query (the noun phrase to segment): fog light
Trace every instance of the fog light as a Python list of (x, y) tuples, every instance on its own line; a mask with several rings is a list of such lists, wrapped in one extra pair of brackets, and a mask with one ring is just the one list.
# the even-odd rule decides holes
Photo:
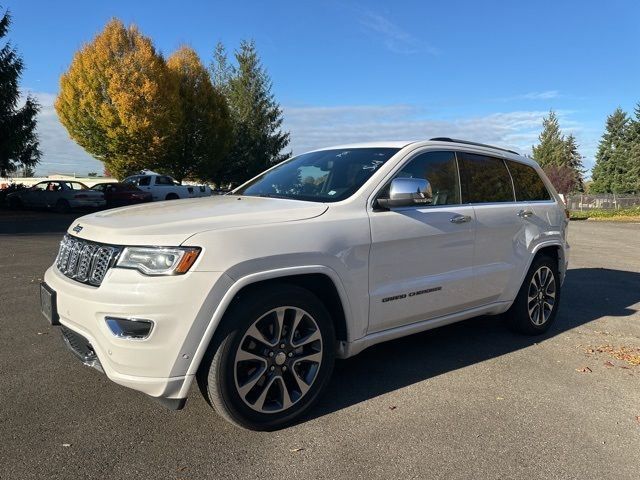
[(154, 323), (150, 320), (138, 319), (128, 319), (113, 317), (106, 317), (105, 320), (109, 328), (114, 335), (120, 338), (141, 340), (147, 338), (150, 334), (153, 328)]

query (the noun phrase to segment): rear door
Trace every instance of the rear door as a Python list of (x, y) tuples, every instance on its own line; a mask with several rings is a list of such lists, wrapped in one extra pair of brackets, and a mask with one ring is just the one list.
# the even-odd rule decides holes
[[(369, 213), (372, 239), (369, 268), (370, 308), (369, 332), (379, 331), (410, 323), (440, 316), (464, 309), (473, 282), (473, 243), (475, 227), (473, 207), (469, 205), (461, 205), (459, 178), (455, 153), (451, 151), (424, 151), (418, 153), (400, 168), (395, 177), (424, 178), (430, 182), (433, 196), (432, 204), (389, 209), (373, 208)], [(387, 198), (388, 185), (379, 193), (378, 198)]]
[(462, 202), (473, 206), (477, 223), (474, 253), (474, 287), (469, 295), (473, 302), (477, 306), (503, 300), (510, 284), (519, 280), (528, 260), (527, 246), (524, 220), (521, 215), (522, 206), (515, 201), (513, 182), (504, 160), (493, 156), (467, 152), (457, 152), (461, 172)]
[(534, 167), (516, 161), (508, 160), (506, 162), (514, 182), (516, 201), (520, 204), (527, 234), (527, 239), (529, 251), (533, 249), (532, 244), (551, 239), (553, 235), (560, 236), (563, 231), (566, 220), (564, 208), (558, 206), (556, 199), (551, 195), (544, 182)]

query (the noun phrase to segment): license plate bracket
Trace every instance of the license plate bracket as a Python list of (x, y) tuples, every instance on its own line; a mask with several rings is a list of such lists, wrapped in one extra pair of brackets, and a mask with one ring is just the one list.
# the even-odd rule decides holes
[(45, 283), (40, 283), (40, 305), (42, 313), (51, 325), (60, 325), (59, 321), (59, 317), (57, 312), (56, 297), (56, 292), (52, 289)]

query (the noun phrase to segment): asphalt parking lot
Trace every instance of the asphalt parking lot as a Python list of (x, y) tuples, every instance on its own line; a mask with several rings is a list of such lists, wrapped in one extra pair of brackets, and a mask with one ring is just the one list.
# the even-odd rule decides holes
[(557, 323), (546, 335), (530, 339), (509, 332), (497, 318), (483, 317), (370, 348), (357, 357), (338, 363), (328, 392), (304, 423), (272, 434), (241, 431), (216, 416), (194, 387), (185, 411), (169, 412), (143, 395), (112, 383), (97, 371), (83, 366), (64, 348), (58, 330), (49, 326), (39, 312), (38, 285), (46, 268), (52, 263), (61, 234), (75, 216), (40, 213), (0, 213), (0, 479), (53, 478), (216, 478), (292, 478), (431, 478), (454, 479), (541, 478), (636, 479), (640, 470), (640, 367), (631, 363), (640, 346), (640, 224), (572, 222), (570, 229), (571, 261)]

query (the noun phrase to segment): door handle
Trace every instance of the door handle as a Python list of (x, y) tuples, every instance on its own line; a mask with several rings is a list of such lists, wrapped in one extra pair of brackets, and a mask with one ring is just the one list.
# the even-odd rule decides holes
[(450, 222), (456, 224), (460, 224), (468, 222), (471, 220), (471, 217), (466, 215), (456, 215), (450, 219)]
[(521, 218), (527, 218), (531, 216), (533, 216), (533, 212), (530, 210), (521, 210), (516, 214)]

